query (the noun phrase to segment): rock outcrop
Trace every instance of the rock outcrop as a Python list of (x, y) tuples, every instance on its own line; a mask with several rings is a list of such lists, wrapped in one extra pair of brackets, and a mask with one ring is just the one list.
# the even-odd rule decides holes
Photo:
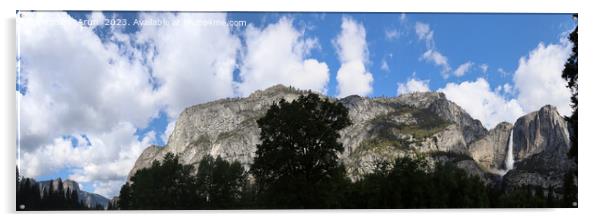
[(546, 187), (561, 188), (564, 176), (567, 172), (576, 168), (576, 164), (566, 156), (570, 147), (570, 137), (567, 125), (567, 121), (560, 115), (555, 107), (548, 105), (543, 107), (538, 111), (530, 113), (522, 117), (517, 120), (514, 127), (513, 140), (514, 146), (512, 147), (515, 161), (515, 168), (509, 172), (504, 178), (507, 183), (515, 186), (526, 185), (540, 185)]
[[(508, 173), (508, 183), (537, 183), (537, 179), (523, 179), (528, 175), (552, 172), (549, 169), (564, 169), (569, 162), (563, 155), (568, 149), (568, 134), (566, 122), (552, 106), (545, 106), (540, 111), (529, 114), (519, 119), (515, 124), (501, 123), (489, 132), (484, 128), (479, 120), (474, 119), (458, 105), (446, 99), (444, 93), (430, 92), (405, 94), (390, 98), (369, 98), (354, 96), (338, 99), (322, 96), (330, 100), (339, 102), (348, 108), (352, 125), (342, 130), (340, 141), (346, 149), (340, 155), (340, 159), (345, 165), (349, 176), (354, 180), (373, 171), (377, 162), (404, 156), (422, 155), (433, 161), (449, 161), (473, 175), (477, 175), (487, 182), (500, 179), (492, 179), (500, 169), (505, 168), (504, 161), (507, 155), (510, 132), (514, 129), (513, 144), (513, 156), (517, 163), (515, 168)], [(223, 99), (186, 108), (178, 118), (173, 131), (164, 147), (150, 146), (139, 157), (129, 175), (131, 178), (137, 170), (150, 166), (154, 160), (161, 160), (166, 153), (171, 152), (179, 155), (183, 163), (196, 165), (204, 155), (220, 156), (229, 161), (239, 161), (248, 169), (252, 163), (260, 133), (256, 121), (264, 115), (271, 105), (283, 99), (289, 101), (309, 92), (278, 85), (261, 91), (257, 91), (245, 98)]]
[(62, 183), (63, 190), (68, 191), (66, 190), (78, 192), (79, 201), (83, 202), (86, 207), (90, 208), (94, 208), (98, 205), (102, 207), (102, 208), (106, 208), (110, 200), (98, 194), (88, 192), (81, 190), (78, 183), (69, 179), (65, 180), (61, 180), (59, 177), (58, 179), (42, 181), (38, 182), (41, 194), (44, 195), (44, 190), (49, 190), (52, 185), (52, 189), (57, 189), (59, 185), (59, 179)]
[(509, 139), (513, 126), (512, 124), (506, 122), (502, 122), (493, 129), (488, 132), (485, 136), (477, 140), (469, 145), (469, 151), (470, 155), (479, 165), (493, 173), (499, 173), (501, 170), (506, 168), (504, 161), (507, 155)]
[[(466, 145), (487, 132), (478, 120), (474, 120), (460, 107), (446, 99), (444, 94), (427, 92), (406, 94), (391, 98), (368, 98), (352, 96), (337, 100), (349, 109), (349, 116), (353, 124), (342, 131), (340, 140), (346, 149), (341, 155), (341, 159), (347, 165), (349, 175), (355, 178), (373, 171), (376, 162), (384, 159), (391, 160), (397, 157), (419, 153), (446, 152), (454, 152), (465, 155), (469, 153)], [(184, 110), (176, 122), (175, 127), (165, 147), (152, 146), (143, 151), (130, 173), (131, 177), (138, 169), (149, 167), (154, 160), (161, 160), (167, 152), (178, 153), (185, 164), (195, 164), (205, 155), (219, 156), (230, 161), (238, 161), (248, 168), (253, 160), (256, 144), (260, 143), (256, 120), (262, 117), (272, 104), (282, 99), (289, 101), (309, 92), (278, 85), (262, 91), (257, 91), (246, 98), (224, 99), (190, 107)], [(323, 97), (334, 101), (334, 98)]]

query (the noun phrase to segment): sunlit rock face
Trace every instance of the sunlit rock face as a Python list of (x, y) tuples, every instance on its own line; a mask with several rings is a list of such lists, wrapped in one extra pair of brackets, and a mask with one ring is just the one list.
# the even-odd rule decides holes
[(570, 147), (570, 137), (567, 122), (558, 112), (555, 107), (548, 105), (543, 107), (538, 111), (530, 113), (518, 119), (515, 124), (513, 134), (513, 152), (515, 161), (514, 168), (503, 178), (507, 183), (513, 185), (540, 185), (546, 187), (558, 188), (562, 187), (563, 178), (566, 173), (571, 170), (576, 169), (576, 164), (570, 159), (566, 157)]
[[(504, 161), (508, 152), (509, 139), (513, 140), (513, 155), (516, 162), (515, 168), (506, 174), (515, 178), (518, 171), (545, 170), (564, 167), (568, 161), (559, 154), (568, 152), (568, 134), (566, 122), (552, 106), (545, 106), (540, 111), (529, 114), (519, 119), (515, 124), (501, 123), (489, 132), (484, 128), (479, 120), (474, 119), (458, 105), (446, 99), (444, 93), (434, 92), (403, 94), (397, 97), (373, 98), (350, 96), (339, 99), (321, 96), (329, 100), (339, 102), (348, 108), (352, 125), (340, 131), (340, 141), (345, 149), (340, 155), (340, 161), (345, 164), (349, 178), (355, 180), (374, 170), (378, 162), (404, 156), (424, 156), (432, 164), (443, 161), (450, 162), (489, 183), (502, 176), (498, 171), (505, 168)], [(171, 152), (179, 155), (183, 163), (196, 165), (204, 155), (220, 156), (229, 161), (239, 161), (248, 169), (252, 163), (259, 138), (260, 131), (256, 121), (264, 115), (272, 104), (276, 103), (282, 99), (290, 101), (310, 92), (280, 85), (276, 85), (267, 89), (255, 92), (245, 98), (223, 99), (186, 108), (180, 115), (165, 147), (150, 146), (139, 157), (130, 173), (130, 177), (138, 170), (150, 166), (154, 160), (161, 160), (166, 153)], [(510, 139), (510, 133), (514, 128), (514, 136)]]

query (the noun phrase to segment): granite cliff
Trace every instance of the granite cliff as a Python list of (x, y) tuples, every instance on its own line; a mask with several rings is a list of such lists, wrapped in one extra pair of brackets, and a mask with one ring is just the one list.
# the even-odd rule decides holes
[(52, 184), (53, 189), (57, 189), (59, 184), (59, 180), (61, 180), (63, 188), (66, 191), (68, 188), (70, 191), (74, 191), (78, 193), (79, 202), (83, 202), (86, 207), (90, 208), (94, 208), (99, 204), (102, 208), (106, 208), (110, 200), (98, 194), (88, 192), (81, 190), (78, 183), (72, 180), (66, 179), (68, 180), (62, 180), (59, 178), (52, 180), (47, 180), (38, 182), (41, 194), (43, 195), (45, 190), (49, 190)]
[[(406, 94), (390, 98), (368, 98), (357, 96), (351, 96), (340, 99), (322, 97), (342, 103), (348, 109), (352, 125), (341, 131), (340, 141), (346, 149), (340, 155), (340, 159), (346, 166), (348, 174), (353, 180), (373, 171), (378, 161), (391, 160), (403, 156), (423, 156), (432, 163), (444, 161), (451, 162), (469, 173), (480, 177), (487, 183), (502, 181), (511, 185), (534, 184), (560, 186), (562, 181), (562, 173), (575, 166), (565, 157), (569, 147), (567, 123), (553, 106), (544, 106), (540, 110), (521, 117), (513, 124), (504, 122), (489, 131), (483, 127), (480, 121), (473, 118), (459, 106), (447, 99), (443, 93), (432, 92)], [(130, 178), (137, 170), (150, 166), (154, 160), (161, 160), (166, 153), (171, 152), (179, 155), (184, 164), (197, 164), (204, 155), (220, 156), (229, 161), (239, 161), (248, 169), (253, 160), (260, 133), (256, 121), (263, 116), (271, 104), (282, 99), (290, 101), (309, 92), (279, 85), (267, 89), (255, 92), (245, 98), (229, 98), (189, 107), (182, 112), (177, 120), (173, 131), (164, 147), (151, 146), (144, 150), (129, 173)], [(512, 166), (507, 166), (506, 159), (516, 163)]]

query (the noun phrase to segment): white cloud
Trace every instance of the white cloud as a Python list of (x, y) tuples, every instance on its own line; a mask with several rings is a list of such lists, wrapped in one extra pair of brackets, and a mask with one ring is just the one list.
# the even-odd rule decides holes
[(368, 49), (366, 41), (366, 33), (363, 25), (356, 22), (352, 19), (347, 17), (342, 18), (341, 32), (335, 40), (335, 45), (341, 66), (337, 73), (338, 92), (337, 97), (342, 97), (355, 94), (362, 96), (369, 95), (372, 91), (373, 76), (366, 68), (365, 64), (368, 59)]
[(243, 96), (249, 94), (258, 89), (266, 88), (279, 83), (305, 89), (309, 89), (320, 92), (325, 93), (329, 79), (329, 70), (327, 64), (316, 60), (306, 58), (312, 50), (319, 48), (319, 44), (316, 38), (304, 38), (303, 30), (300, 31), (294, 28), (291, 20), (287, 18), (281, 18), (278, 22), (267, 26), (263, 30), (252, 26), (247, 27), (245, 34), (246, 42), (246, 48), (243, 58), (240, 74), (242, 80), (238, 86), (238, 90)]
[(506, 82), (503, 86), (503, 89), (504, 93), (508, 94), (512, 94), (513, 90), (513, 89), (512, 85), (511, 85), (507, 83)]
[(445, 78), (449, 78), (449, 74), (452, 70), (451, 66), (449, 65), (448, 58), (436, 49), (435, 45), (434, 36), (434, 30), (431, 30), (429, 24), (424, 23), (420, 22), (416, 22), (415, 27), (416, 36), (417, 35), (419, 40), (425, 41), (427, 51), (420, 57), (421, 60), (425, 60), (431, 62), (440, 67), (442, 76)]
[(501, 74), (503, 78), (504, 77), (510, 75), (511, 75), (511, 73), (506, 71), (502, 68), (498, 68), (497, 71), (497, 72)]
[(388, 29), (386, 30), (385, 31), (385, 39), (388, 40), (394, 40), (399, 39), (400, 35), (400, 31), (392, 29)]
[(478, 78), (475, 82), (466, 81), (459, 84), (453, 83), (448, 83), (444, 88), (437, 90), (446, 94), (446, 97), (460, 106), (474, 118), (480, 120), (486, 128), (491, 129), (500, 122), (507, 121), (512, 123), (519, 117), (524, 114), (523, 110), (516, 99), (507, 100), (500, 94), (491, 90), (489, 83), (484, 78)]
[(523, 108), (528, 112), (537, 110), (543, 106), (549, 104), (556, 106), (561, 114), (568, 115), (571, 113), (570, 102), (570, 90), (566, 87), (566, 82), (562, 79), (561, 74), (564, 68), (564, 64), (570, 55), (572, 45), (565, 42), (559, 44), (554, 44), (544, 45), (542, 42), (525, 57), (520, 58), (518, 67), (514, 75), (515, 86), (518, 93), (517, 99)]
[(168, 140), (175, 127), (176, 120), (174, 119), (170, 121), (166, 127), (165, 132), (161, 135), (161, 139), (167, 143)]
[[(54, 173), (67, 167), (75, 170), (68, 178), (81, 183), (91, 182), (97, 186), (102, 187), (108, 184), (113, 184), (118, 183), (123, 184), (129, 171), (143, 149), (150, 145), (155, 136), (153, 132), (148, 133), (140, 142), (134, 135), (136, 130), (131, 123), (122, 122), (118, 124), (106, 133), (94, 134), (86, 134), (90, 144), (89, 146), (87, 140), (81, 136), (74, 136), (75, 146), (72, 146), (72, 137), (59, 138), (55, 138), (52, 143), (43, 146), (31, 152), (24, 152), (22, 160), (24, 166), (21, 170), (25, 176), (32, 177)], [(107, 190), (93, 191), (110, 198), (117, 194), (118, 188), (111, 190)]]
[(122, 180), (108, 180), (110, 181), (94, 182), (90, 183), (92, 184), (93, 192), (104, 196), (110, 198), (119, 195), (119, 193), (115, 193), (115, 191), (119, 191), (124, 183), (124, 181)]
[(419, 40), (423, 40), (425, 41), (427, 45), (427, 49), (431, 49), (434, 48), (434, 31), (430, 29), (430, 28), (429, 24), (424, 23), (420, 22), (416, 22), (415, 29), (415, 31), (419, 39)]
[(488, 70), (489, 67), (488, 64), (481, 64), (479, 67), (484, 75), (485, 74), (486, 74)]
[(469, 61), (465, 63), (460, 65), (461, 66), (457, 67), (455, 71), (454, 70), (454, 75), (458, 77), (462, 76), (471, 69), (474, 64), (474, 63)]
[(89, 25), (90, 28), (93, 29), (99, 26), (104, 24), (105, 17), (102, 12), (96, 11), (95, 11), (91, 13), (87, 17)]
[(422, 55), (421, 59), (432, 62), (438, 66), (442, 69), (442, 73), (446, 79), (449, 75), (450, 70), (451, 72), (451, 68), (448, 62), (448, 61), (447, 57), (443, 55), (439, 52), (435, 50), (431, 49), (429, 49)]
[(397, 95), (410, 93), (415, 92), (426, 92), (430, 91), (429, 86), (428, 87), (429, 81), (427, 80), (423, 80), (412, 78), (405, 83), (398, 83)]
[(157, 105), (154, 100), (152, 88), (148, 83), (149, 76), (143, 64), (135, 57), (130, 60), (120, 54), (129, 52), (127, 47), (120, 47), (112, 42), (104, 43), (88, 28), (83, 28), (65, 13), (51, 12), (25, 13), (19, 20), (21, 59), (23, 63), (22, 76), (27, 79), (27, 91), (24, 96), (18, 93), (20, 101), (21, 128), (20, 133), (22, 150), (31, 150), (43, 144), (52, 142), (53, 138), (74, 134), (103, 132), (121, 121), (126, 120), (136, 127), (144, 127), (149, 119), (157, 113)]
[[(560, 77), (566, 60), (570, 55), (572, 46), (567, 41), (560, 41), (560, 43), (545, 45), (541, 43), (526, 56), (519, 59), (518, 67), (513, 76), (514, 84), (506, 83), (497, 87), (492, 92), (486, 79), (480, 78), (473, 82), (468, 81), (458, 84), (449, 82), (444, 88), (437, 90), (445, 93), (447, 98), (461, 106), (474, 118), (481, 120), (487, 128), (491, 128), (501, 121), (507, 121), (512, 123), (519, 117), (527, 113), (539, 110), (543, 106), (549, 104), (557, 107), (559, 112), (563, 115), (569, 115), (571, 111), (570, 105), (570, 91), (565, 86), (565, 81)], [(505, 76), (513, 74), (498, 67), (498, 72)], [(511, 96), (517, 95), (515, 99), (507, 99), (502, 95)]]
[[(237, 51), (240, 46), (238, 38), (232, 35), (228, 27), (191, 26), (184, 28), (173, 26), (144, 26), (140, 32), (133, 34), (122, 33), (120, 29), (111, 29), (104, 42), (91, 30), (95, 27), (83, 27), (65, 13), (59, 12), (31, 12), (18, 19), (23, 81), (28, 86), (24, 95), (16, 91), (20, 107), (20, 129), (21, 169), (24, 175), (31, 177), (53, 174), (68, 168), (69, 177), (79, 182), (90, 182), (98, 193), (114, 194), (119, 190), (116, 184), (123, 183), (128, 172), (138, 156), (154, 139), (157, 132), (149, 132), (140, 142), (135, 135), (136, 129), (146, 127), (150, 119), (157, 115), (161, 109), (165, 109), (172, 120), (184, 107), (221, 97), (234, 95), (232, 77)], [(192, 20), (199, 19), (226, 20), (226, 15), (217, 13), (165, 14), (142, 14), (141, 18)], [(80, 143), (73, 148), (70, 136), (81, 142), (82, 134), (89, 138), (91, 145)], [(102, 18), (97, 12), (88, 17), (96, 20)], [(157, 82), (157, 88), (148, 82)]]
[(230, 32), (229, 27), (217, 25), (213, 26), (196, 25), (189, 22), (196, 21), (226, 21), (226, 15), (221, 13), (145, 13), (140, 16), (142, 20), (180, 21), (183, 25), (163, 25), (155, 26), (149, 25), (143, 26), (135, 38), (138, 44), (149, 46), (150, 50), (144, 54), (160, 87), (156, 94), (156, 99), (165, 105), (170, 118), (176, 118), (183, 109), (189, 106), (213, 100), (217, 98), (229, 97), (234, 96), (233, 73), (236, 63), (236, 56), (240, 46), (240, 40)]
[(381, 64), (380, 69), (385, 72), (390, 72), (390, 69), (388, 63), (384, 58), (381, 62)]

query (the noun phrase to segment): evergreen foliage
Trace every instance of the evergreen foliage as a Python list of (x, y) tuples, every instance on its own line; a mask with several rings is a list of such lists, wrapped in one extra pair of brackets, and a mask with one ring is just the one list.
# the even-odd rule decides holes
[(18, 173), (18, 168), (17, 171), (17, 175), (16, 210), (19, 211), (60, 210), (88, 210), (84, 203), (79, 200), (78, 192), (70, 189), (64, 190), (63, 183), (61, 179), (58, 180), (58, 185), (54, 188), (52, 181), (50, 184), (49, 189), (45, 189), (41, 190), (40, 185), (32, 179), (28, 178), (21, 178)]
[(260, 207), (273, 208), (325, 208), (340, 207), (338, 191), (340, 185), (346, 182), (345, 170), (338, 160), (338, 154), (343, 151), (343, 145), (336, 140), (340, 137), (338, 131), (351, 124), (347, 110), (342, 104), (333, 102), (320, 98), (317, 94), (309, 93), (289, 102), (283, 99), (277, 104), (273, 104), (264, 116), (257, 121), (258, 125), (261, 130), (260, 136), (261, 142), (257, 147), (256, 155), (251, 170), (257, 182)]

